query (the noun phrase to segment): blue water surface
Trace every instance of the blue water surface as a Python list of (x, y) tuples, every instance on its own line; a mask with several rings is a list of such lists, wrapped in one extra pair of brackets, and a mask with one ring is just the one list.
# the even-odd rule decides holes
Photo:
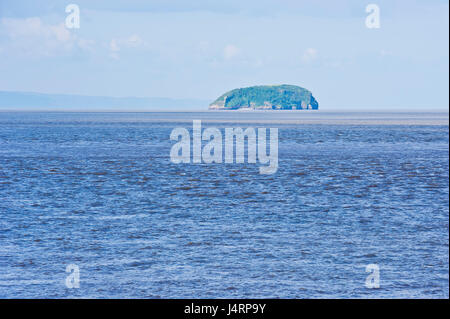
[[(219, 112), (213, 122), (204, 121), (204, 127), (277, 127), (279, 131), (279, 169), (274, 175), (259, 175), (259, 164), (172, 164), (169, 157), (170, 149), (175, 142), (169, 139), (172, 129), (179, 126), (192, 130), (191, 118), (212, 120), (210, 113), (188, 115), (181, 113), (166, 116), (148, 113), (0, 113), (0, 298), (343, 298), (449, 298), (449, 125), (321, 124), (293, 124), (278, 122), (245, 123), (227, 115), (228, 123), (221, 123)], [(367, 264), (378, 264), (380, 271), (380, 289), (370, 289), (365, 286)], [(80, 288), (66, 288), (66, 267), (71, 263), (80, 268)]]

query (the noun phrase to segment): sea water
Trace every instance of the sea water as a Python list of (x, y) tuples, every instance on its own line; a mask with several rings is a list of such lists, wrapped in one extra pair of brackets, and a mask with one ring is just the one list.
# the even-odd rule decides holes
[[(449, 146), (448, 113), (334, 113), (312, 112), (229, 112), (193, 113), (0, 113), (0, 298), (303, 298), (449, 298)], [(279, 128), (278, 171), (270, 175), (259, 174), (259, 166), (249, 163), (175, 164), (170, 161), (171, 131), (176, 127), (192, 127), (192, 120), (202, 120), (203, 127), (256, 127)], [(379, 268), (379, 288), (371, 289), (366, 286), (368, 264)], [(75, 265), (79, 271), (79, 288), (67, 288), (67, 265)]]

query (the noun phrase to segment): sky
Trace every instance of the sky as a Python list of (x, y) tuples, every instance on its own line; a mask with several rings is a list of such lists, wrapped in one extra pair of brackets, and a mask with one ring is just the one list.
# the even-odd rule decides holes
[[(28, 91), (45, 93), (95, 95), (118, 97), (160, 97), (213, 100), (225, 92), (234, 88), (267, 84), (293, 84), (309, 89), (318, 101), (321, 110), (447, 111), (449, 104), (449, 1), (435, 0), (342, 0), (298, 1), (288, 0), (189, 0), (95, 0), (49, 0), (45, 1), (25, 0), (0, 0), (0, 91)], [(80, 7), (80, 28), (67, 29), (65, 7), (72, 3)], [(380, 8), (380, 28), (368, 28), (366, 6), (372, 3)]]

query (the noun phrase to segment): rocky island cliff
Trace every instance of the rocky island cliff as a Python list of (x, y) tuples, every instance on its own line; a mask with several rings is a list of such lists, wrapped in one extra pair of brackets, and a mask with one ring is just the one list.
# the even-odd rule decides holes
[(307, 109), (318, 110), (318, 103), (310, 91), (301, 87), (292, 85), (266, 85), (264, 86), (255, 86), (244, 88), (240, 88), (232, 90), (222, 95), (209, 105), (209, 109), (214, 110), (235, 110), (240, 109), (249, 110), (253, 109), (258, 110), (302, 110)]

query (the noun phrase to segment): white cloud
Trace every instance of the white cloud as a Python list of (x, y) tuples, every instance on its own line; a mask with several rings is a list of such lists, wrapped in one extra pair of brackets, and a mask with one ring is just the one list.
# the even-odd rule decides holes
[(118, 41), (116, 39), (112, 39), (110, 42), (109, 46), (111, 51), (113, 52), (117, 52), (120, 51), (120, 46), (119, 48)]
[(304, 52), (302, 57), (301, 60), (305, 63), (309, 63), (313, 61), (317, 58), (318, 52), (316, 49), (312, 48), (307, 48)]
[(77, 43), (79, 47), (85, 50), (92, 51), (94, 50), (94, 46), (96, 42), (94, 40), (90, 40), (81, 38), (79, 39), (78, 39)]
[(135, 34), (125, 38), (113, 38), (110, 42), (109, 44), (110, 56), (115, 59), (120, 59), (119, 52), (122, 48), (133, 48), (144, 47), (147, 45), (146, 44), (139, 35)]
[(144, 45), (144, 41), (142, 39), (139, 35), (133, 34), (127, 40), (127, 44), (131, 47), (138, 47)]
[(229, 60), (239, 55), (241, 50), (237, 47), (235, 45), (229, 44), (224, 48), (224, 56), (226, 60)]
[(43, 24), (40, 18), (36, 17), (20, 19), (9, 18), (5, 18), (1, 19), (4, 28), (8, 36), (15, 39), (26, 37), (39, 37), (49, 39), (53, 39), (62, 42), (66, 42), (70, 40), (71, 36), (70, 32), (66, 29), (63, 23), (56, 25), (47, 25)]
[(94, 42), (79, 38), (70, 32), (63, 23), (53, 25), (44, 23), (39, 17), (33, 17), (24, 19), (8, 18), (0, 19), (1, 33), (11, 40), (9, 43), (12, 52), (21, 54), (39, 56), (39, 55), (52, 56), (61, 53), (68, 52), (75, 48), (85, 49), (92, 46)]

